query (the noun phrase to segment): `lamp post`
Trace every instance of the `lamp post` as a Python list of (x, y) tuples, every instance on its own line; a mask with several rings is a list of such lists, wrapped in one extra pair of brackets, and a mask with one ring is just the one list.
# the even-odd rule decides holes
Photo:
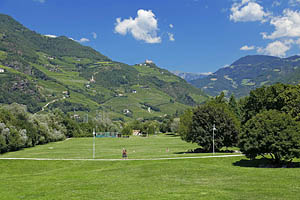
[(214, 141), (214, 131), (218, 129), (215, 128), (215, 124), (213, 124), (213, 154), (215, 154)]
[(95, 135), (96, 137), (95, 129), (93, 129), (93, 159), (95, 159)]

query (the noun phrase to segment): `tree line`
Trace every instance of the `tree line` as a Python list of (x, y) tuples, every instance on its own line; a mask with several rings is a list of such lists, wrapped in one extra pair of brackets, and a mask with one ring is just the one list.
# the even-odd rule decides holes
[(97, 131), (110, 131), (114, 132), (117, 131), (117, 126), (113, 124), (101, 122), (91, 118), (88, 122), (79, 122), (68, 114), (63, 113), (61, 110), (57, 109), (46, 114), (32, 114), (27, 111), (27, 106), (14, 103), (9, 105), (0, 106), (0, 153), (3, 153), (11, 151), (16, 151), (23, 148), (36, 146), (37, 145), (63, 140), (70, 137), (87, 137), (92, 136), (93, 129), (97, 127)]
[(253, 159), (259, 156), (269, 159), (278, 164), (285, 162), (290, 162), (295, 158), (300, 158), (300, 85), (290, 85), (278, 83), (274, 85), (261, 87), (250, 92), (249, 96), (242, 98), (237, 101), (233, 95), (228, 99), (225, 98), (223, 93), (196, 108), (187, 110), (180, 117), (179, 132), (182, 139), (188, 142), (196, 143), (201, 146), (202, 150), (208, 152), (212, 152), (212, 138), (213, 126), (215, 125), (216, 129), (215, 133), (214, 148), (218, 151), (225, 147), (239, 147), (241, 152), (251, 159)]

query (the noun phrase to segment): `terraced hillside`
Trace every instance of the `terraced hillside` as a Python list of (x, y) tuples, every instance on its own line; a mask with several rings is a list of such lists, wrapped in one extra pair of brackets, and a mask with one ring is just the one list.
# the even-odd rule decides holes
[(154, 63), (144, 63), (132, 66), (112, 60), (89, 47), (84, 46), (66, 37), (51, 38), (31, 31), (7, 15), (0, 15), (0, 68), (5, 71), (0, 73), (0, 102), (5, 104), (15, 102), (27, 105), (30, 112), (45, 112), (49, 109), (59, 108), (66, 112), (74, 112), (82, 117), (89, 113), (95, 116), (117, 120), (127, 120), (139, 118), (149, 118), (171, 114), (202, 102), (207, 98), (201, 90), (190, 85), (184, 80), (163, 69), (158, 68)]
[(252, 56), (247, 56), (240, 59), (235, 62), (228, 67), (222, 68), (217, 71), (211, 75), (204, 78), (191, 81), (193, 85), (204, 90), (208, 94), (214, 96), (218, 95), (223, 92), (228, 96), (234, 93), (237, 97), (246, 96), (252, 90), (258, 87), (265, 85), (270, 85), (278, 82), (292, 84), (299, 84), (300, 80), (300, 56), (294, 56), (287, 58), (282, 58), (269, 56), (257, 55)]

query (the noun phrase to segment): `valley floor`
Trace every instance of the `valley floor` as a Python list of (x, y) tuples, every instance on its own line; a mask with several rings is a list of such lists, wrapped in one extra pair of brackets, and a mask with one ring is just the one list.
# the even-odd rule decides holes
[[(96, 159), (120, 159), (122, 147), (128, 149), (129, 159), (145, 159), (143, 160), (130, 160), (130, 162), (123, 160), (107, 161), (65, 160), (0, 160), (0, 199), (181, 199), (286, 199), (299, 199), (300, 179), (300, 168), (257, 168), (257, 161), (250, 161), (241, 156), (229, 157), (207, 158), (213, 154), (183, 154), (188, 150), (198, 146), (182, 142), (179, 137), (165, 136), (154, 136), (149, 138), (127, 138), (116, 139), (110, 138), (96, 139)], [(92, 153), (92, 138), (80, 138), (61, 142), (53, 143), (2, 155), (1, 158), (37, 158), (60, 159), (91, 159)], [(154, 158), (168, 158), (199, 157), (206, 155), (207, 159), (183, 159), (161, 160)]]

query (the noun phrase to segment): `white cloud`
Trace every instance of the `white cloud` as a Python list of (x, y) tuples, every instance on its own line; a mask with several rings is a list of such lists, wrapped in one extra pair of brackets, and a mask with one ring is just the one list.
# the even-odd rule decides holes
[(137, 11), (137, 17), (133, 19), (132, 16), (128, 19), (121, 20), (121, 18), (117, 18), (116, 21), (115, 32), (125, 36), (128, 32), (129, 33), (137, 40), (142, 40), (146, 42), (147, 43), (160, 43), (161, 41), (161, 37), (158, 37), (157, 34), (158, 29), (157, 20), (155, 17), (154, 13), (150, 10), (145, 10), (141, 9)]
[(202, 75), (206, 75), (204, 76), (212, 75), (214, 73), (212, 72), (205, 72), (201, 73), (198, 74)]
[(289, 5), (292, 6), (299, 6), (300, 4), (300, 0), (289, 0)]
[(268, 44), (266, 48), (264, 48), (258, 47), (257, 52), (263, 54), (274, 56), (282, 57), (286, 56), (286, 53), (289, 49), (290, 51), (291, 45), (290, 40), (282, 42), (277, 40), (277, 41), (272, 42)]
[(45, 0), (33, 0), (36, 2), (45, 3), (47, 1)]
[(168, 33), (169, 39), (171, 41), (175, 41), (174, 34), (170, 33)]
[(253, 46), (244, 45), (244, 46), (239, 49), (245, 51), (253, 50), (256, 48)]
[(277, 7), (281, 5), (281, 2), (276, 0), (274, 2), (273, 0), (272, 7)]
[(270, 14), (264, 11), (264, 8), (253, 0), (242, 0), (242, 2), (240, 3), (234, 3), (231, 8), (230, 20), (237, 22), (242, 21), (240, 22), (254, 21), (258, 21), (265, 22), (267, 16), (271, 15)]
[(169, 26), (171, 29), (175, 26), (173, 24), (169, 24)]
[(264, 39), (274, 39), (286, 37), (300, 37), (300, 12), (296, 11), (293, 11), (289, 9), (285, 9), (283, 12), (283, 16), (275, 17), (272, 18), (270, 22), (271, 25), (275, 26), (275, 31), (269, 35), (266, 34), (268, 33), (262, 33)]
[(81, 43), (89, 42), (90, 40), (86, 38), (82, 38), (78, 41)]
[(56, 38), (58, 36), (50, 34), (48, 34), (44, 35), (44, 36), (52, 38)]
[(97, 39), (97, 33), (93, 32), (91, 33), (93, 38), (96, 39)]

